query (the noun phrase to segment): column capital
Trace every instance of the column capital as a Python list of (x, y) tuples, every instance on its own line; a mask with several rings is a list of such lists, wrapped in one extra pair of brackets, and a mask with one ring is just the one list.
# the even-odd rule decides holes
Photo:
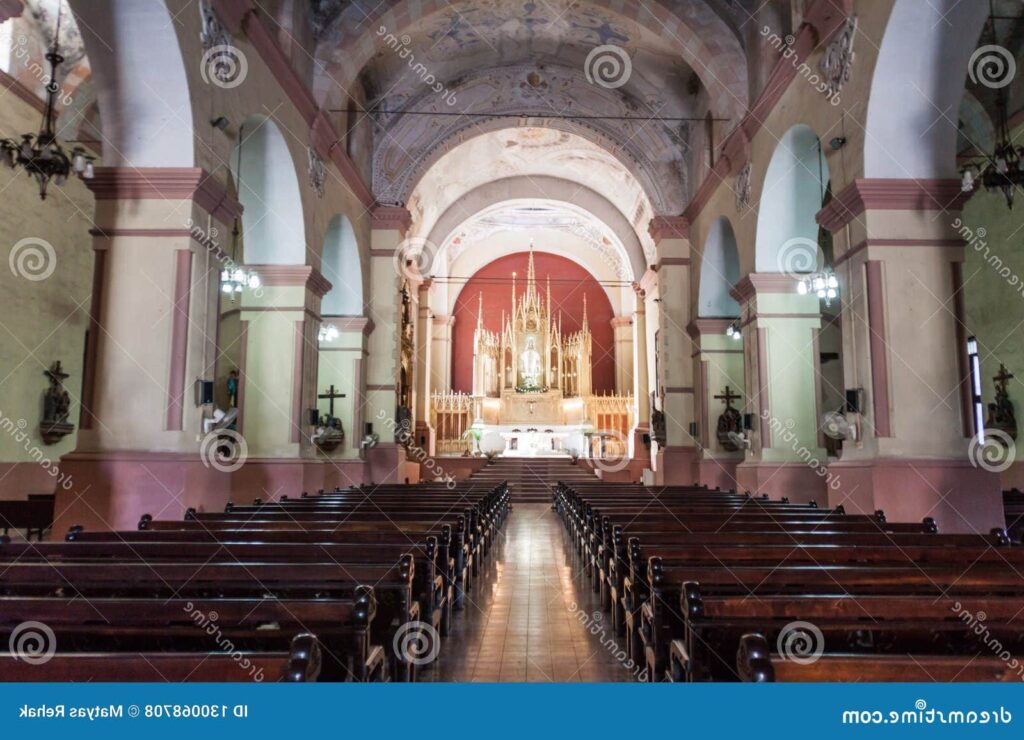
[(689, 336), (695, 340), (702, 336), (711, 335), (725, 335), (728, 329), (739, 317), (715, 317), (713, 318), (699, 318), (691, 322), (687, 325), (686, 330)]
[(739, 281), (730, 291), (730, 296), (742, 304), (758, 294), (769, 293), (777, 294), (797, 293), (797, 280), (791, 275), (784, 273), (750, 273)]
[(433, 288), (434, 282), (433, 278), (427, 277), (422, 279), (418, 286), (418, 291), (422, 293), (423, 292), (429, 292)]
[(323, 316), (324, 321), (330, 319), (340, 333), (358, 333), (367, 336), (374, 330), (374, 322), (369, 317), (355, 316)]
[(868, 210), (927, 211), (960, 211), (972, 194), (963, 192), (960, 179), (913, 179), (871, 178), (867, 179), (856, 179), (839, 192), (831, 201), (817, 213), (816, 222), (833, 233)]
[(688, 239), (690, 223), (686, 217), (682, 216), (655, 216), (650, 220), (648, 229), (651, 236), (657, 245), (664, 239)]
[(242, 214), (243, 207), (214, 176), (202, 168), (168, 168), (96, 167), (94, 179), (84, 181), (97, 200), (191, 200), (223, 223), (229, 223)]
[(301, 286), (308, 289), (321, 299), (333, 286), (319, 271), (309, 265), (270, 265), (248, 264), (245, 266), (250, 268), (258, 274), (263, 285), (274, 287), (289, 286)]
[(405, 208), (401, 206), (387, 206), (379, 205), (372, 211), (372, 228), (382, 230), (397, 230), (404, 236), (408, 231), (411, 226), (412, 220), (411, 213)]

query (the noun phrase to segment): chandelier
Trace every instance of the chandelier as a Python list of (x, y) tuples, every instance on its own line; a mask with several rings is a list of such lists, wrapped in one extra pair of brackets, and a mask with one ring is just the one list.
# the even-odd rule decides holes
[(255, 290), (260, 287), (261, 283), (258, 274), (252, 271), (247, 271), (240, 267), (226, 267), (222, 270), (220, 279), (222, 292), (231, 296), (232, 300), (246, 288)]
[[(255, 271), (245, 269), (236, 262), (240, 233), (239, 218), (236, 214), (233, 224), (231, 246), (231, 257), (226, 263), (220, 275), (221, 291), (226, 295), (230, 296), (232, 303), (246, 288), (256, 291), (261, 285), (261, 280)], [(239, 131), (238, 159), (236, 169), (239, 193), (241, 190), (241, 148), (243, 143), (244, 125)]]
[(339, 331), (336, 326), (331, 323), (320, 328), (318, 336), (318, 342), (333, 341), (339, 337)]
[(733, 322), (727, 327), (726, 334), (729, 338), (730, 337), (735, 340), (742, 340), (742, 334), (740, 324), (738, 320)]
[(60, 54), (59, 41), (62, 10), (59, 5), (56, 27), (52, 49), (44, 57), (50, 64), (50, 74), (46, 85), (47, 97), (42, 123), (38, 134), (22, 134), (20, 143), (8, 138), (0, 139), (0, 159), (11, 168), (23, 167), (28, 174), (35, 177), (39, 186), (40, 199), (46, 200), (48, 184), (52, 180), (59, 186), (63, 186), (72, 171), (86, 181), (94, 177), (93, 158), (84, 148), (76, 145), (68, 155), (60, 144), (55, 133), (56, 103), (59, 91), (57, 69), (66, 59)]
[(829, 268), (825, 268), (819, 272), (804, 276), (799, 282), (797, 286), (798, 293), (802, 295), (816, 294), (819, 299), (823, 299), (826, 306), (830, 306), (832, 301), (838, 296), (839, 283), (836, 274)]
[[(1012, 77), (996, 80), (986, 86), (996, 88), (996, 101), (995, 141), (991, 155), (985, 155), (981, 162), (969, 162), (961, 170), (963, 192), (974, 192), (979, 179), (988, 192), (1001, 191), (1006, 201), (1008, 208), (1012, 210), (1016, 188), (1024, 184), (1024, 171), (1021, 166), (1024, 148), (1015, 145), (1011, 136), (1008, 112), (1008, 91)], [(996, 19), (990, 4), (989, 32), (993, 44), (999, 45), (995, 25)], [(995, 73), (998, 77), (1005, 69), (1001, 67), (993, 67)]]

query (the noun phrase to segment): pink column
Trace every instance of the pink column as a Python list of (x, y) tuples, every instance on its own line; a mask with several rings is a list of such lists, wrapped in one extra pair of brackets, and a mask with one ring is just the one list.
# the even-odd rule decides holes
[(134, 528), (141, 513), (180, 517), (187, 506), (201, 504), (206, 491), (217, 489), (218, 474), (201, 464), (197, 440), (206, 410), (194, 405), (191, 380), (212, 377), (208, 361), (216, 355), (215, 341), (217, 276), (223, 254), (213, 233), (229, 234), (229, 225), (242, 208), (210, 174), (199, 168), (96, 168), (95, 178), (88, 183), (96, 198), (94, 245), (96, 255), (83, 386), (83, 414), (77, 449), (62, 460), (61, 468), (73, 480), (72, 490), (58, 490), (55, 532), (78, 523), (93, 529)]
[(863, 413), (847, 415), (860, 429), (857, 441), (846, 440), (840, 461), (828, 469), (841, 484), (830, 496), (831, 505), (843, 503), (847, 510), (869, 512), (882, 508), (891, 521), (918, 521), (927, 516), (937, 519), (940, 531), (981, 531), (1004, 526), (999, 475), (984, 468), (976, 455), (972, 456), (965, 381), (965, 329), (963, 323), (961, 266), (966, 245), (957, 227), (964, 197), (958, 180), (862, 180), (847, 185), (818, 216), (818, 222), (833, 232), (837, 267), (843, 294), (844, 375), (846, 388), (863, 388)]

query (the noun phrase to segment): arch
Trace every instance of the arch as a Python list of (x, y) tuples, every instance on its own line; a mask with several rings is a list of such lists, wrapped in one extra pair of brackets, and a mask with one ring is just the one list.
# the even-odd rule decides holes
[(356, 235), (350, 220), (342, 214), (337, 214), (329, 222), (325, 237), (321, 269), (322, 274), (332, 283), (332, 289), (323, 297), (321, 311), (322, 315), (360, 316), (364, 313), (363, 290), (363, 273)]
[(469, 218), (497, 204), (509, 201), (541, 198), (546, 201), (558, 203), (584, 211), (608, 227), (621, 246), (623, 263), (629, 271), (628, 279), (635, 280), (646, 271), (647, 257), (636, 231), (617, 207), (600, 194), (575, 182), (554, 177), (525, 175), (492, 181), (478, 187), (461, 197), (444, 212), (430, 231), (428, 238), (431, 243), (440, 245)]
[(870, 178), (957, 178), (955, 155), (958, 131), (956, 113), (960, 108), (969, 64), (989, 11), (988, 3), (953, 0), (934, 0), (924, 3), (913, 0), (895, 0), (882, 40), (872, 79), (867, 106), (864, 160), (864, 176)]
[(99, 3), (89, 0), (69, 0), (80, 30), (91, 68), (99, 109), (103, 112), (104, 131), (103, 164), (109, 166), (154, 167), (193, 167), (194, 161), (192, 102), (179, 39), (175, 30), (183, 25), (174, 21), (164, 1), (115, 0)]
[(819, 226), (814, 218), (820, 210), (829, 181), (829, 168), (822, 152), (819, 138), (810, 127), (798, 123), (783, 135), (776, 147), (766, 172), (758, 212), (755, 252), (755, 272), (803, 272), (822, 267), (818, 244)]
[(731, 289), (739, 279), (739, 258), (737, 245), (731, 222), (723, 215), (713, 223), (707, 236), (702, 254), (698, 293), (698, 317), (725, 317), (738, 316), (740, 311), (738, 303), (730, 294)]
[[(744, 49), (739, 38), (705, 0), (693, 0), (622, 3), (617, 0), (587, 0), (583, 5), (593, 11), (608, 13), (614, 21), (635, 29), (661, 53), (676, 55), (697, 73), (708, 92), (714, 110), (739, 122), (744, 114), (749, 97)], [(316, 57), (323, 70), (318, 76), (315, 91), (321, 101), (331, 90), (348, 89), (369, 62), (381, 52), (382, 41), (377, 29), (382, 28), (397, 37), (411, 36), (415, 31), (414, 26), (430, 21), (443, 12), (453, 13), (457, 17), (471, 15), (471, 10), (452, 0), (384, 0), (368, 12), (357, 5), (349, 9), (349, 18), (356, 33), (345, 34), (340, 25), (345, 16), (344, 11), (335, 17), (321, 35)], [(597, 36), (595, 46), (604, 42)]]
[(242, 217), (244, 262), (250, 264), (285, 265), (306, 264), (306, 252), (303, 209), (298, 177), (293, 159), (281, 131), (271, 119), (259, 115), (247, 118), (241, 127), (239, 140), (231, 161), (232, 173), (238, 185), (239, 199), (244, 208)]
[[(554, 111), (572, 110), (584, 115), (631, 115), (638, 103), (625, 98), (617, 91), (605, 89), (588, 83), (582, 71), (547, 64), (544, 74), (561, 77), (553, 87), (559, 91), (554, 99), (527, 101), (514, 97), (501, 103), (489, 99), (496, 87), (513, 87), (531, 71), (529, 66), (485, 70), (463, 77), (455, 91), (466, 108), (478, 106), (494, 116), (483, 120), (470, 117), (454, 117), (438, 122), (415, 116), (397, 116), (374, 154), (373, 186), (380, 199), (407, 203), (423, 177), (446, 155), (474, 138), (522, 126), (523, 117), (530, 117), (532, 127), (563, 132), (585, 139), (604, 150), (632, 175), (651, 202), (655, 213), (663, 215), (678, 213), (685, 208), (689, 193), (686, 169), (678, 149), (678, 136), (662, 126), (651, 125), (636, 129), (622, 121), (597, 119), (582, 121), (546, 117)], [(430, 93), (424, 93), (408, 105), (412, 109), (430, 108)]]

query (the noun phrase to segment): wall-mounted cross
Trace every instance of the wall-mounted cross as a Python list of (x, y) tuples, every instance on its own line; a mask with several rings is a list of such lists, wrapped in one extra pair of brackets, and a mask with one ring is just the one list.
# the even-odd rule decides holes
[(732, 402), (741, 398), (741, 395), (734, 393), (728, 385), (727, 385), (723, 394), (713, 396), (715, 399), (724, 401), (727, 409), (732, 408)]
[(1014, 378), (1015, 376), (1009, 373), (1003, 364), (1001, 362), (999, 373), (995, 376), (993, 378), (997, 387), (1001, 387), (1004, 392), (1006, 389), (1007, 381)]
[(330, 387), (325, 393), (318, 396), (321, 399), (329, 399), (329, 416), (334, 418), (334, 400), (340, 398), (345, 398), (346, 394), (339, 393), (332, 383)]

